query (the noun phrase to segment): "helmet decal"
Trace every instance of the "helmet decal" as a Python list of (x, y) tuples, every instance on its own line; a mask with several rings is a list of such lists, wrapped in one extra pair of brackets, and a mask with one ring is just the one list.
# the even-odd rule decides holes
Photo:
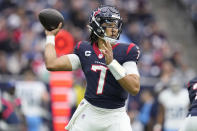
[(99, 13), (100, 13), (101, 10), (99, 8), (95, 13), (94, 11), (94, 16), (95, 16)]

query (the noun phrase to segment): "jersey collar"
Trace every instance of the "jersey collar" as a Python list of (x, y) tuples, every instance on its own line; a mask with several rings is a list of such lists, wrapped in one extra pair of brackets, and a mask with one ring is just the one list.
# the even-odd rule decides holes
[[(97, 43), (93, 43), (93, 49), (99, 59), (102, 59), (104, 56), (101, 52), (98, 47), (98, 44)], [(119, 45), (119, 43), (118, 43), (114, 45), (113, 44), (112, 49), (113, 49)]]

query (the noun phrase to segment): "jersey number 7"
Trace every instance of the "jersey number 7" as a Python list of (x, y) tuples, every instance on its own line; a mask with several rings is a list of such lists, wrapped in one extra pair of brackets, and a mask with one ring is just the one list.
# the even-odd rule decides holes
[(96, 94), (99, 95), (103, 93), (103, 92), (105, 81), (107, 70), (108, 68), (104, 66), (100, 65), (92, 65), (91, 70), (95, 72), (100, 71), (100, 74), (98, 82), (97, 90)]

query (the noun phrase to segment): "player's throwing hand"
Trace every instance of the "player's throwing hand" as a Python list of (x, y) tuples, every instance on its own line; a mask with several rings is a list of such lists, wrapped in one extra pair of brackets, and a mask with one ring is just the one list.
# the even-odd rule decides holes
[(48, 36), (49, 35), (54, 35), (54, 36), (58, 33), (62, 26), (62, 23), (59, 23), (58, 27), (55, 29), (51, 31), (45, 30), (45, 34)]

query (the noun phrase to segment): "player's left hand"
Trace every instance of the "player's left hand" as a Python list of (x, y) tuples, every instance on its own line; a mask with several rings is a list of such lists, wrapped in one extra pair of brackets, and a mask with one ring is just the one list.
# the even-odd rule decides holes
[(112, 47), (109, 41), (106, 41), (103, 45), (104, 48), (105, 49), (100, 51), (104, 54), (105, 58), (105, 61), (107, 65), (110, 64), (113, 60), (113, 52)]

